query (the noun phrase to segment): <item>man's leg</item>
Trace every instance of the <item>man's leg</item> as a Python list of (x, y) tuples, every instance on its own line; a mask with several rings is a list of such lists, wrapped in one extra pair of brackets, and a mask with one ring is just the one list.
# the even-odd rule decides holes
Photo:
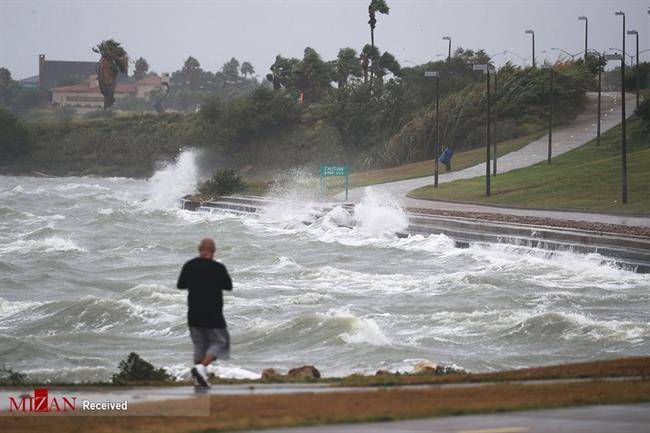
[(211, 354), (207, 353), (200, 361), (194, 363), (198, 364), (200, 364), (199, 363), (207, 367), (209, 365), (217, 359), (216, 357)]
[(206, 387), (210, 387), (208, 380), (206, 366), (210, 363), (204, 364), (203, 361), (212, 356), (207, 354), (210, 344), (206, 330), (202, 328), (198, 328), (190, 327), (190, 333), (194, 347), (194, 364), (195, 364), (191, 370), (192, 375), (200, 386)]

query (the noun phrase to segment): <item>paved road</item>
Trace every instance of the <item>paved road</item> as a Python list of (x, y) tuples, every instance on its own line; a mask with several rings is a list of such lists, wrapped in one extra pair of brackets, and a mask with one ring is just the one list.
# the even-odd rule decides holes
[(548, 433), (552, 432), (575, 433), (650, 433), (650, 404), (632, 404), (630, 405), (613, 405), (517, 412), (483, 415), (471, 415), (390, 422), (349, 424), (326, 426), (264, 430), (258, 433), (426, 433)]
[[(433, 184), (432, 176), (376, 185), (370, 187), (377, 191), (387, 192), (397, 199), (402, 206), (474, 212), (501, 213), (516, 215), (629, 225), (650, 226), (650, 218), (579, 212), (572, 212), (506, 208), (493, 206), (465, 204), (413, 199), (406, 197), (407, 193), (414, 189)], [(553, 133), (553, 155), (557, 156), (580, 146), (596, 137), (597, 93), (587, 93), (588, 103), (584, 112), (572, 124), (556, 128)], [(497, 166), (500, 173), (532, 165), (545, 160), (547, 156), (548, 135), (545, 136), (515, 151), (498, 158)], [(620, 94), (615, 92), (604, 92), (602, 100), (603, 117), (601, 123), (601, 132), (603, 133), (621, 122)], [(485, 164), (479, 164), (463, 170), (440, 174), (439, 179), (440, 183), (485, 175)], [(351, 201), (359, 202), (365, 194), (365, 188), (352, 188), (349, 196)], [(626, 99), (627, 107), (634, 107), (635, 94), (628, 94)], [(631, 115), (634, 110), (628, 109), (627, 114)]]

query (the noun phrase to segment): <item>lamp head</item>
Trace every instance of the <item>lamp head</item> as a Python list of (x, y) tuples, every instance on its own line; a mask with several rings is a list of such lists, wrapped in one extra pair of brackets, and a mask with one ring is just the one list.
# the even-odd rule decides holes
[(578, 20), (583, 20), (587, 21), (589, 19), (585, 16), (580, 16), (579, 15)]
[(625, 16), (625, 13), (622, 11), (618, 11), (614, 13), (616, 14), (614, 15), (619, 16)]
[(534, 31), (530, 29), (526, 29), (528, 30), (525, 30), (525, 34), (534, 34)]
[(635, 30), (628, 30), (627, 33), (629, 35), (638, 35), (638, 32)]
[(443, 38), (441, 39), (446, 40), (450, 40), (452, 39), (448, 36), (443, 36)]

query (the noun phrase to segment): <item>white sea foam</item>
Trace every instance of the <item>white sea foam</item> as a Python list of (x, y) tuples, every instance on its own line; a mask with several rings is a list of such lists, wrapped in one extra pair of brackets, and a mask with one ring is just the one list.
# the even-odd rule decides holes
[(180, 153), (174, 162), (169, 164), (155, 172), (153, 176), (148, 180), (149, 192), (149, 199), (147, 203), (151, 208), (160, 209), (166, 209), (176, 206), (180, 198), (188, 194), (195, 192), (198, 178), (198, 171), (196, 160), (199, 154), (198, 150), (187, 150)]
[(373, 318), (365, 317), (360, 318), (354, 314), (347, 308), (335, 308), (327, 311), (323, 316), (338, 319), (346, 319), (349, 323), (349, 330), (339, 335), (342, 340), (349, 344), (367, 344), (377, 346), (387, 346), (391, 344), (390, 340), (382, 331), (377, 323)]
[(51, 236), (43, 239), (34, 239), (26, 240), (20, 239), (10, 243), (0, 246), (0, 254), (19, 253), (40, 253), (67, 252), (75, 251), (82, 252), (86, 250), (79, 246), (73, 241), (74, 240), (58, 236)]
[(374, 234), (394, 234), (397, 232), (405, 230), (408, 226), (408, 218), (401, 207), (393, 197), (386, 193), (376, 191), (370, 188), (366, 188), (364, 196), (360, 203), (355, 206), (354, 213), (354, 220), (361, 231)]

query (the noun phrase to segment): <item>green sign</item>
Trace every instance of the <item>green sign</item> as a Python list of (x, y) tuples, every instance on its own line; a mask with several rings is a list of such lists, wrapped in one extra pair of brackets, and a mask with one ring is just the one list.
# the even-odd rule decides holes
[(320, 175), (323, 177), (331, 177), (344, 176), (348, 176), (348, 165), (338, 166), (330, 166), (321, 164), (320, 169)]
[(348, 201), (349, 183), (349, 168), (347, 164), (343, 165), (330, 165), (320, 164), (320, 190), (321, 200), (325, 194), (325, 187), (324, 178), (329, 177), (345, 177), (345, 200)]

